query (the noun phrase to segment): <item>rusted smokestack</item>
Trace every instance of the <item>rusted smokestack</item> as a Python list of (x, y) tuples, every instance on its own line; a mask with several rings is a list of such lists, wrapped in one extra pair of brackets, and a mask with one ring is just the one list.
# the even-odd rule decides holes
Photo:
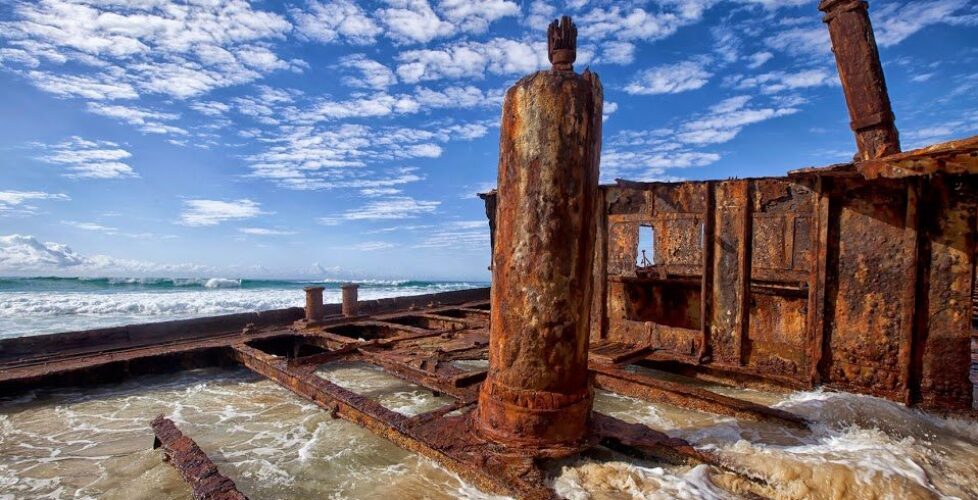
[(519, 453), (572, 448), (586, 437), (593, 396), (587, 369), (587, 353), (592, 287), (590, 278), (595, 237), (594, 205), (597, 199), (603, 94), (598, 76), (586, 70), (581, 76), (573, 72), (577, 31), (567, 16), (549, 26), (548, 47), (553, 69), (524, 77), (507, 91), (502, 116), (493, 269), (489, 372), (480, 392), (476, 428), (485, 437)]
[(342, 295), (342, 314), (346, 317), (354, 317), (358, 315), (358, 284), (352, 283), (346, 283), (341, 285)]
[(308, 287), (304, 288), (305, 294), (305, 320), (310, 323), (320, 322), (324, 316), (323, 293), (324, 287), (315, 286), (317, 287)]
[(858, 150), (855, 159), (861, 161), (883, 157), (900, 152), (900, 144), (872, 26), (868, 14), (868, 2), (861, 0), (822, 0), (818, 8), (825, 13), (824, 21), (828, 26), (839, 74), (845, 95)]

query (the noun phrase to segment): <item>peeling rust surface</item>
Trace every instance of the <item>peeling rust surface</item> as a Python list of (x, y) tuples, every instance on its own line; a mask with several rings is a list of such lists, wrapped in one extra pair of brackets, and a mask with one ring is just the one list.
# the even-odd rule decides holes
[(192, 488), (192, 497), (197, 500), (247, 500), (246, 496), (238, 490), (233, 481), (220, 473), (217, 467), (192, 439), (184, 435), (171, 420), (160, 415), (150, 422), (155, 434), (154, 448), (163, 448), (164, 460), (172, 465)]

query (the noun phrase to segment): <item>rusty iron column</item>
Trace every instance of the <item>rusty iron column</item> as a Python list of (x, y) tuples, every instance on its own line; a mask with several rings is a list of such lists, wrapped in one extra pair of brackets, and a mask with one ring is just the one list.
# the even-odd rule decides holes
[(593, 396), (587, 368), (587, 353), (592, 290), (591, 276), (596, 223), (594, 205), (597, 201), (603, 93), (598, 77), (587, 70), (580, 76), (573, 71), (577, 31), (569, 16), (551, 24), (548, 31), (548, 49), (553, 68), (524, 77), (507, 91), (503, 109), (498, 174), (498, 199), (491, 299), (491, 327), (488, 376), (480, 391), (476, 427), (482, 436), (520, 454), (564, 453), (587, 439)]
[(342, 295), (342, 314), (346, 317), (354, 317), (358, 315), (358, 289), (359, 285), (355, 283), (346, 283), (341, 285)]
[(858, 151), (855, 158), (858, 162), (900, 153), (900, 143), (876, 43), (868, 11), (868, 2), (861, 0), (821, 0), (818, 9), (825, 12), (824, 21), (828, 26), (839, 74), (846, 99), (851, 121), (851, 127), (855, 135)]
[(324, 316), (323, 293), (324, 287), (318, 286), (313, 287), (308, 287), (304, 288), (305, 294), (305, 322), (312, 323), (320, 322)]

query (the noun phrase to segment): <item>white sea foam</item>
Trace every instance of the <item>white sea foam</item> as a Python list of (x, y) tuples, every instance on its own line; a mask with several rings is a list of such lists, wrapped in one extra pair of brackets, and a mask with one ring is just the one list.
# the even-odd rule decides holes
[[(0, 291), (0, 338), (138, 323), (267, 310), (303, 306), (304, 298), (301, 288), (239, 288), (240, 280), (210, 278), (202, 282), (197, 279), (195, 288), (184, 287), (179, 280), (172, 281), (176, 288), (157, 290), (60, 292), (54, 291)], [(468, 287), (464, 284), (433, 284), (419, 287), (379, 287), (362, 288), (359, 294), (362, 301), (388, 297), (414, 295)], [(341, 292), (337, 289), (326, 289), (323, 300), (328, 303), (341, 303)]]

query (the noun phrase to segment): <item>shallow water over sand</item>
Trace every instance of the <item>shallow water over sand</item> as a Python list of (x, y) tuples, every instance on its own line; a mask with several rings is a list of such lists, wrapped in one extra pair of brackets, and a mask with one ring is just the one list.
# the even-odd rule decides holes
[[(404, 499), (491, 498), (464, 484), (453, 474), (346, 421), (329, 419), (325, 412), (273, 384), (243, 370), (226, 371), (209, 369), (168, 376), (141, 377), (123, 384), (92, 389), (39, 391), (13, 399), (0, 399), (0, 498), (186, 498), (189, 490), (171, 467), (162, 463), (159, 452), (151, 450), (153, 438), (148, 421), (164, 412), (201, 446), (242, 491), (254, 498), (375, 498), (395, 495)], [(595, 409), (632, 422), (641, 422), (710, 449), (764, 476), (773, 484), (776, 498), (978, 498), (978, 424), (937, 418), (878, 399), (825, 392), (806, 392), (783, 395), (725, 388), (727, 394), (773, 404), (813, 420), (812, 431), (786, 430), (770, 424), (745, 422), (599, 392)], [(570, 499), (663, 498), (738, 498), (743, 490), (737, 479), (705, 467), (678, 467), (638, 461), (610, 453), (572, 462), (555, 471), (554, 487)], [(318, 372), (320, 376), (378, 399), (389, 408), (409, 415), (430, 410), (448, 402), (365, 365), (339, 364)]]

